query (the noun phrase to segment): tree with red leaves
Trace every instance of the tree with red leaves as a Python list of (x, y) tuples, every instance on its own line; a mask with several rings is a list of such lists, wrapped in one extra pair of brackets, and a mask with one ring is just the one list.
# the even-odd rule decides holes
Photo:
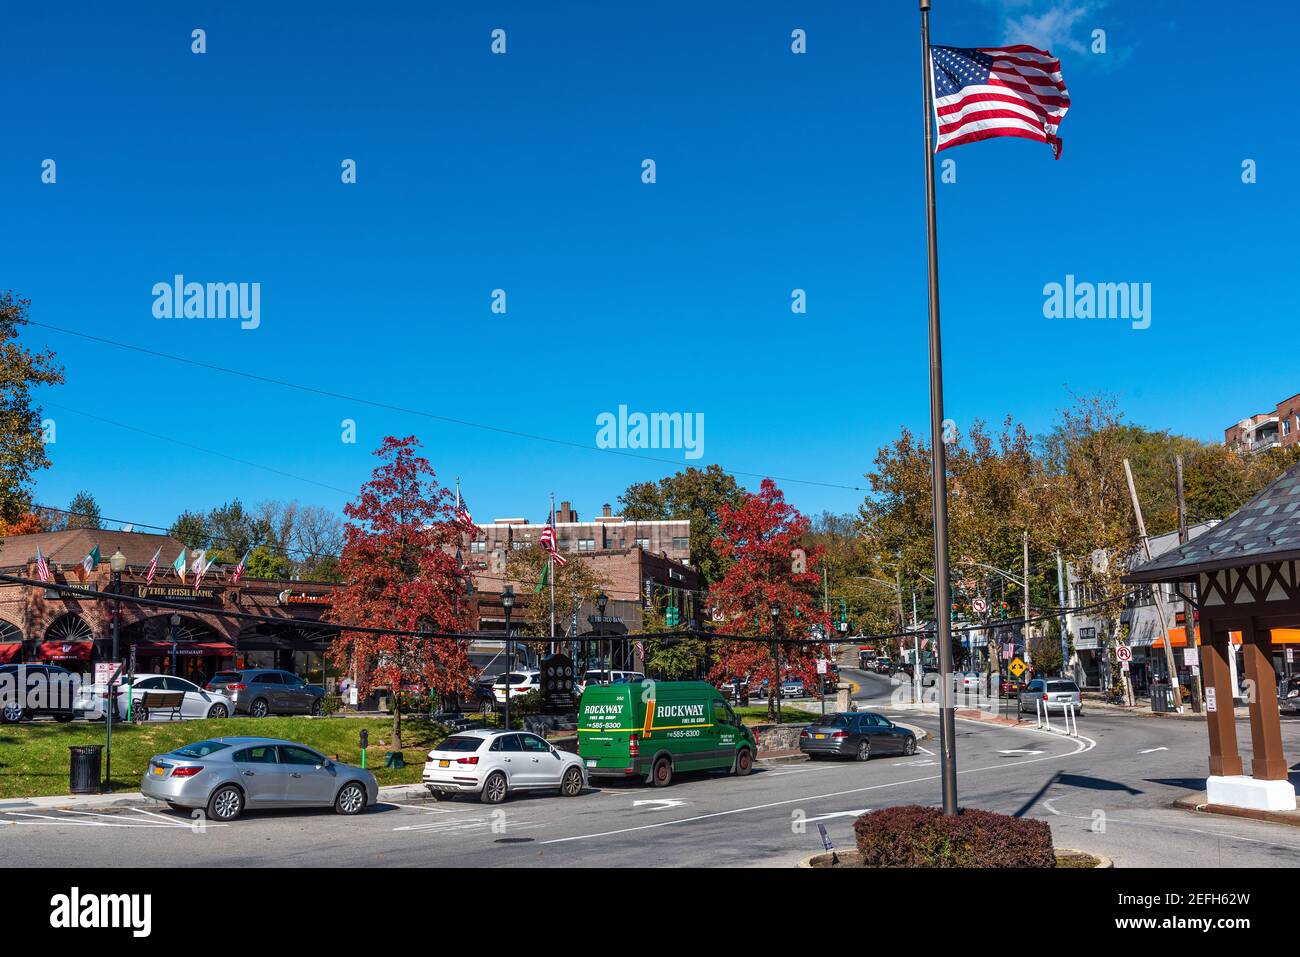
[[(709, 676), (714, 681), (734, 677), (769, 681), (769, 687), (774, 693), (785, 676), (802, 678), (808, 687), (818, 687), (815, 662), (826, 654), (825, 645), (792, 644), (792, 639), (808, 640), (819, 625), (823, 636), (831, 631), (830, 617), (817, 605), (816, 592), (821, 579), (816, 569), (823, 549), (802, 544), (810, 521), (784, 500), (783, 494), (771, 479), (763, 479), (758, 494), (746, 493), (739, 507), (721, 506), (719, 512), (721, 534), (713, 543), (728, 568), (722, 579), (710, 588), (710, 601), (723, 621), (719, 629), (730, 634), (769, 637), (775, 632), (779, 639), (784, 674), (778, 676), (769, 643), (721, 641), (719, 656)], [(775, 693), (769, 695), (769, 716), (775, 718)], [(774, 604), (779, 607), (775, 620), (770, 610)]]
[(452, 638), (385, 634), (345, 630), (347, 625), (396, 629), (401, 631), (465, 632), (472, 622), (466, 571), (460, 568), (454, 554), (461, 530), (456, 521), (452, 493), (439, 485), (430, 463), (416, 452), (421, 446), (414, 436), (400, 439), (389, 435), (375, 454), (381, 461), (356, 499), (344, 507), (346, 521), (339, 573), (346, 585), (337, 593), (330, 619), (346, 627), (331, 645), (331, 658), (339, 667), (355, 666), (360, 688), (387, 687), (394, 693), (392, 751), (401, 751), (402, 686), (412, 684), (433, 690), (442, 697), (468, 691), (472, 674), (466, 642)]

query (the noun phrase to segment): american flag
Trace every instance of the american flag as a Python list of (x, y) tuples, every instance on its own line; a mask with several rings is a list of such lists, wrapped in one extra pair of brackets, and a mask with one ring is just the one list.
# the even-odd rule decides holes
[(39, 578), (44, 582), (50, 582), (50, 577), (48, 565), (38, 545), (36, 558), (37, 562), (37, 573)]
[(152, 558), (149, 564), (146, 575), (146, 586), (153, 583), (160, 559), (161, 547), (159, 547)]
[(540, 534), (539, 545), (557, 565), (562, 566), (568, 562), (557, 549), (556, 534), (554, 526), (554, 516), (553, 511), (548, 521)]
[(232, 584), (237, 584), (242, 576), (249, 554), (247, 551), (240, 560), (233, 571), (232, 576)]
[(1002, 136), (1021, 137), (1047, 143), (1059, 160), (1062, 142), (1056, 134), (1070, 103), (1058, 60), (1049, 53), (1027, 45), (987, 48), (960, 48), (931, 45), (934, 104), (938, 123), (936, 151), (978, 140)]
[(455, 518), (456, 522), (462, 526), (468, 534), (471, 541), (475, 540), (478, 529), (474, 523), (466, 502), (461, 496), (458, 486), (456, 496)]

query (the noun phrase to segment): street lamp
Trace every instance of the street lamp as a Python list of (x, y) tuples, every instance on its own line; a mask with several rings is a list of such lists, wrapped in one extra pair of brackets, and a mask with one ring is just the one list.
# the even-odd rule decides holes
[(112, 641), (112, 660), (116, 663), (119, 659), (120, 603), (121, 577), (127, 566), (127, 559), (118, 548), (110, 558), (110, 565), (112, 576), (112, 583), (115, 600)]
[(504, 679), (504, 722), (506, 730), (510, 730), (510, 694), (511, 674), (513, 670), (513, 642), (511, 628), (511, 618), (514, 601), (513, 589), (511, 585), (505, 585), (501, 599), (505, 615), (507, 655), (507, 667)]
[[(604, 659), (604, 654), (601, 648), (601, 639), (604, 635), (606, 610), (608, 602), (608, 597), (603, 591), (598, 594), (596, 600), (598, 615), (598, 635), (597, 642), (598, 654)], [(605, 670), (605, 684), (610, 683), (611, 678), (612, 660), (607, 660)], [(612, 641), (611, 646), (607, 649), (609, 653), (609, 658), (612, 659)]]
[(779, 650), (776, 639), (780, 609), (780, 605), (774, 601), (769, 606), (771, 621), (771, 628), (770, 651), (774, 666), (773, 684), (769, 695), (775, 697), (775, 715), (777, 723), (781, 724), (780, 670), (781, 671)]
[(181, 615), (174, 613), (169, 617), (170, 631), (169, 633), (171, 646), (171, 651), (170, 674), (176, 675), (177, 653), (177, 630), (181, 622)]

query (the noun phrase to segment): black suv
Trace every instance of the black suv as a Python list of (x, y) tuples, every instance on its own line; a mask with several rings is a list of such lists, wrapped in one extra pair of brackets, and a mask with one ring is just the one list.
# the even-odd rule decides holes
[(230, 700), (232, 713), (260, 717), (270, 714), (303, 714), (320, 715), (324, 688), (309, 684), (302, 678), (289, 672), (276, 669), (242, 669), (244, 670), (216, 672), (205, 686), (205, 690), (223, 694)]
[(77, 692), (82, 680), (80, 676), (62, 667), (42, 664), (0, 664), (0, 723), (8, 724), (35, 717), (50, 716), (61, 722), (73, 721)]

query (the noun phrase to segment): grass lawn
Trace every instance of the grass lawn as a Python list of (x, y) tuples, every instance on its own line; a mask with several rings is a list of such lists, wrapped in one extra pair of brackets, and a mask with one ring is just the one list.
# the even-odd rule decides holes
[[(739, 707), (733, 709), (737, 715), (741, 717), (744, 724), (751, 725), (768, 723), (768, 711), (767, 704), (757, 706)], [(781, 709), (782, 723), (806, 723), (820, 718), (820, 711), (809, 711), (783, 704)]]
[[(402, 726), (404, 769), (383, 768), (391, 732), (391, 718), (346, 718), (270, 717), (262, 719), (240, 718), (135, 724), (114, 722), (112, 761), (114, 791), (136, 791), (149, 758), (187, 743), (222, 736), (261, 736), (282, 738), (301, 743), (348, 764), (360, 764), (359, 731), (365, 727), (369, 731), (368, 766), (381, 785), (419, 783), (426, 752), (447, 734), (441, 725), (405, 717)], [(105, 744), (104, 723), (73, 722), (65, 724), (41, 721), (0, 726), (0, 798), (9, 798), (68, 794), (70, 745)]]

